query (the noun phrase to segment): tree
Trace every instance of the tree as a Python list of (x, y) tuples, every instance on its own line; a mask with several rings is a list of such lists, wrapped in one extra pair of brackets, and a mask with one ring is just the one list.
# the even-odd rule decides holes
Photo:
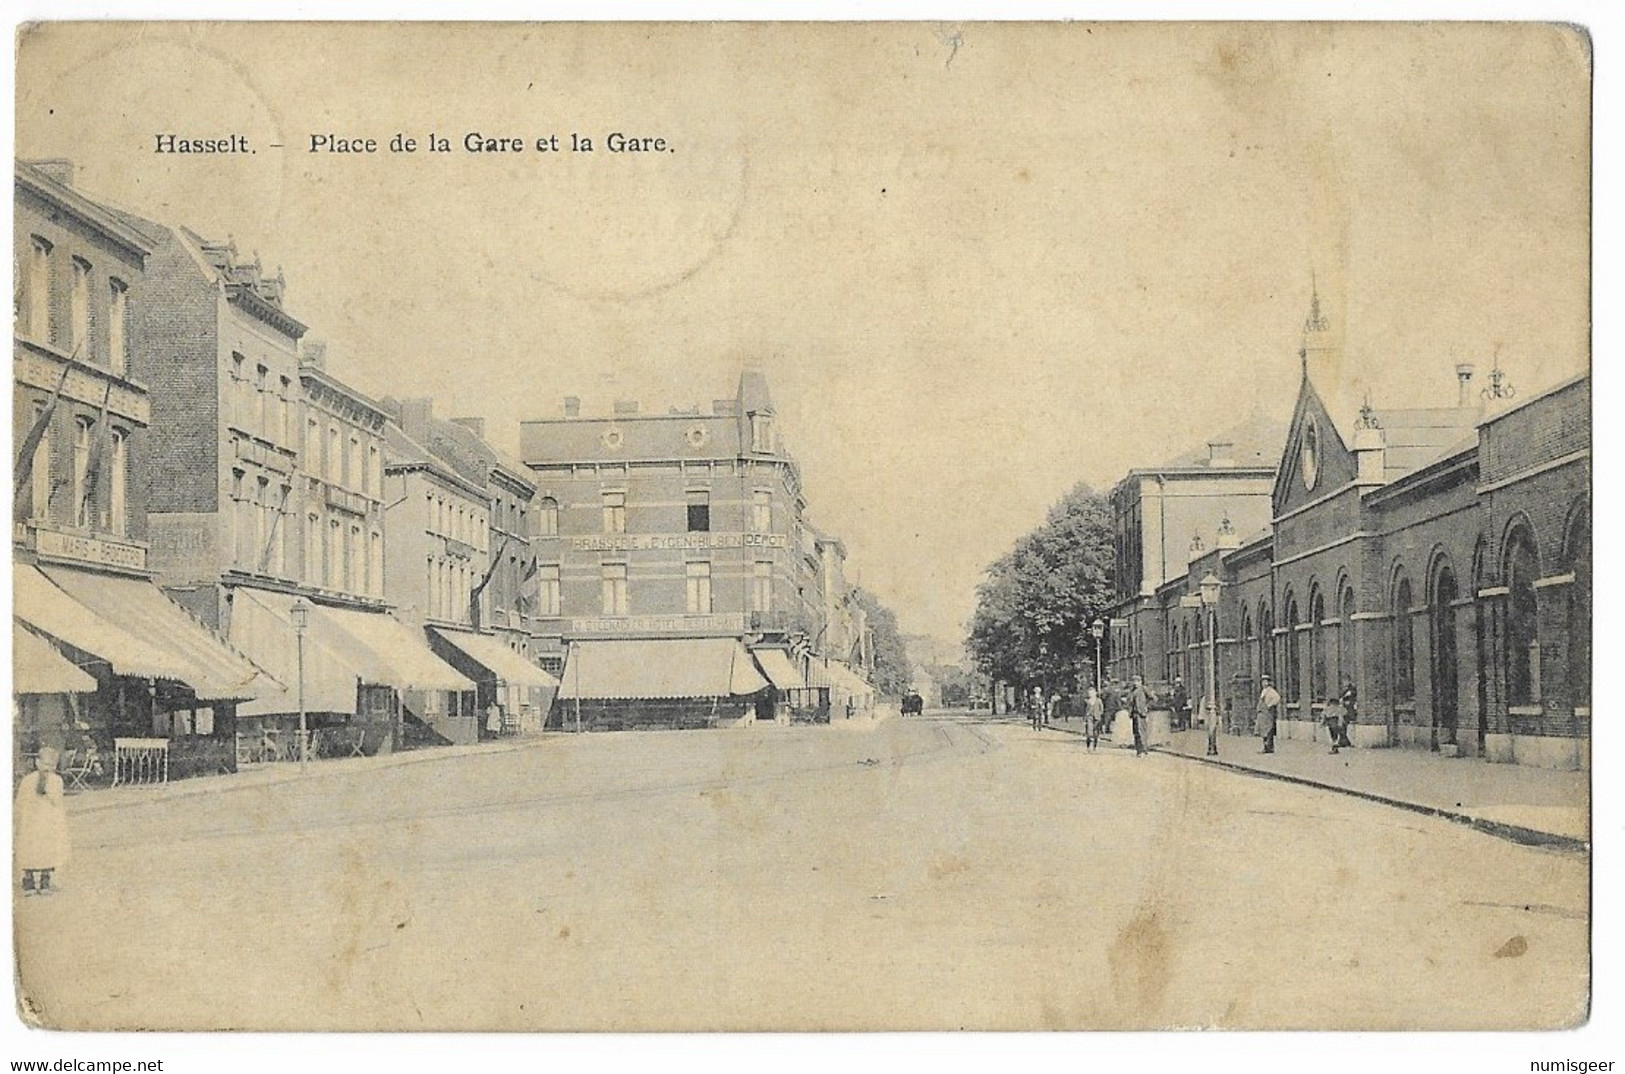
[(883, 697), (899, 698), (909, 687), (912, 681), (912, 670), (895, 614), (866, 589), (854, 589), (854, 598), (865, 613), (871, 638), (873, 662), (872, 684)]
[(1089, 626), (1113, 601), (1113, 546), (1111, 509), (1106, 499), (1081, 482), (1049, 510), (1044, 523), (1017, 541), (1014, 547), (988, 567), (971, 624), (968, 645), (981, 672), (1022, 689), (1023, 695), (1035, 684), (1048, 691), (1072, 686), (1077, 676), (1092, 665), (1095, 653)]

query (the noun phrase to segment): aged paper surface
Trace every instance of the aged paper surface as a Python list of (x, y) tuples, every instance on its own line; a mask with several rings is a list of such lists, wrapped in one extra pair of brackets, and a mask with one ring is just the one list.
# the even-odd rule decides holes
[[(1102, 492), (1192, 450), (1228, 470), (1226, 430), (1266, 427), (1262, 582), (1250, 583), (1240, 516), (1171, 535), (1159, 568), (1108, 604), (1112, 677), (1166, 681), (1204, 655), (1186, 635), (1138, 665), (1138, 619), (1201, 607), (1195, 569), (1186, 594), (1161, 589), (1217, 548), (1227, 586), (1263, 585), (1278, 635), (1246, 608), (1213, 642), (1303, 664), (1302, 719), (1281, 737), (1320, 764), (1323, 663), (1372, 676), (1347, 763), (1266, 780), (1180, 756), (1179, 713), (1147, 759), (1126, 750), (1124, 723), (1092, 754), (1067, 721), (1031, 730), (1022, 712), (933, 704), (920, 719), (837, 681), (827, 723), (582, 734), (580, 702), (528, 736), (469, 712), (472, 741), (389, 754), (335, 722), (304, 778), (259, 717), (189, 716), (116, 748), (179, 757), (178, 738), (216, 741), (231, 773), (66, 794), (67, 858), (50, 897), (16, 895), (17, 988), (25, 1022), (67, 1030), (602, 1030), (1557, 1029), (1584, 1023), (1590, 994), (1589, 795), (1589, 664), (1589, 461), (1542, 438), (1589, 443), (1589, 342), (1590, 50), (1582, 32), (1554, 25), (1061, 24), (599, 25), (49, 23), (21, 28), (16, 47), (18, 190), (69, 188), (48, 204), (148, 249), (131, 346), (187, 347), (194, 321), (247, 305), (267, 334), (296, 319), (315, 404), (406, 429), (411, 400), (431, 398), (438, 417), (477, 416), (495, 450), (559, 484), (552, 462), (595, 466), (589, 534), (591, 606), (563, 627), (530, 624), (524, 651), (546, 669), (548, 647), (617, 632), (728, 631), (695, 552), (747, 547), (771, 526), (696, 539), (692, 469), (664, 496), (689, 519), (684, 539), (609, 519), (628, 494), (601, 471), (626, 434), (612, 427), (555, 458), (541, 422), (633, 420), (621, 400), (681, 423), (695, 451), (716, 435), (699, 418), (770, 414), (793, 455), (808, 526), (841, 543), (847, 577), (895, 610), (915, 667), (959, 665), (985, 571), (1080, 481)], [(278, 444), (159, 398), (187, 384), (173, 369), (143, 385), (85, 389), (88, 422), (150, 393), (150, 424), (130, 459), (133, 506), (194, 482), (281, 517), (251, 486)], [(214, 524), (176, 507), (131, 536), (159, 585), (239, 649), (247, 645), (194, 584), (167, 584)], [(69, 573), (126, 545), (29, 524), (15, 562), (90, 608)], [(1333, 439), (1360, 484), (1359, 435), (1388, 433), (1362, 512), (1291, 530), (1334, 485)], [(352, 510), (397, 541), (392, 479), (412, 495), (412, 438), (379, 431), (381, 496)], [(1222, 673), (1236, 703), (1220, 757), (1254, 755), (1260, 665)], [(142, 460), (189, 436), (253, 455), (243, 493), (218, 455), (159, 472)], [(1389, 544), (1366, 565), (1297, 582), (1294, 565), (1381, 529)], [(19, 326), (17, 442), (54, 383)], [(220, 271), (203, 306), (156, 286), (167, 253)], [(639, 606), (638, 555), (664, 549), (681, 607)], [(1548, 517), (1495, 494), (1552, 473), (1571, 481)], [(1485, 537), (1484, 573), (1440, 531), (1470, 515)], [(823, 619), (788, 650), (809, 677), (833, 630)], [(47, 256), (18, 210), (18, 279)], [(25, 629), (85, 668), (84, 647), (29, 618)], [(1531, 426), (1388, 417), (1465, 409)], [(285, 615), (292, 584), (264, 586), (263, 615)], [(125, 301), (98, 261), (93, 304)], [(1536, 453), (1491, 479), (1492, 450)], [(430, 723), (454, 741), (460, 713), (432, 707)], [(1461, 679), (1430, 670), (1460, 641)], [(392, 565), (376, 597), (407, 607)], [(44, 320), (78, 323), (67, 293)], [(1401, 636), (1421, 661), (1388, 662)], [(742, 645), (772, 628), (745, 618)]]

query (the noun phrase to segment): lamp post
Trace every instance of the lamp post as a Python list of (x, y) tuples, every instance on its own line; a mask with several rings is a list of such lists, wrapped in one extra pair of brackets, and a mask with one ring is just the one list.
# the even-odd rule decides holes
[(307, 717), (305, 703), (304, 640), (308, 622), (310, 606), (304, 599), (298, 599), (290, 606), (290, 614), (296, 637), (297, 683), (299, 728), (300, 774), (305, 775), (308, 770), (308, 746)]
[(1103, 620), (1097, 617), (1090, 626), (1090, 632), (1094, 640), (1095, 656), (1095, 684), (1097, 696), (1100, 694), (1102, 686), (1102, 655), (1105, 624)]
[(1210, 572), (1200, 580), (1200, 595), (1203, 613), (1206, 618), (1208, 644), (1206, 682), (1203, 701), (1208, 732), (1207, 756), (1218, 756), (1218, 710), (1216, 702), (1217, 682), (1218, 677), (1216, 653), (1217, 618), (1216, 611), (1221, 585), (1220, 579)]

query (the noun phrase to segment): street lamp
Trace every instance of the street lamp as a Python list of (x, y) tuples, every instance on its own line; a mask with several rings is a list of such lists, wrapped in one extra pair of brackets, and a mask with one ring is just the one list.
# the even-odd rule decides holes
[(1102, 652), (1105, 624), (1103, 620), (1097, 617), (1090, 626), (1090, 632), (1094, 638), (1095, 648), (1095, 684), (1097, 695), (1100, 693), (1102, 685)]
[(290, 607), (290, 614), (296, 637), (297, 681), (299, 728), (300, 771), (303, 776), (308, 772), (308, 750), (307, 717), (305, 703), (304, 642), (309, 616), (310, 606), (304, 599), (297, 599)]
[(1220, 578), (1209, 572), (1199, 583), (1200, 597), (1207, 628), (1208, 645), (1206, 683), (1203, 701), (1208, 730), (1207, 756), (1218, 756), (1218, 728), (1216, 696), (1218, 675), (1216, 653), (1217, 618), (1216, 611), (1221, 585)]

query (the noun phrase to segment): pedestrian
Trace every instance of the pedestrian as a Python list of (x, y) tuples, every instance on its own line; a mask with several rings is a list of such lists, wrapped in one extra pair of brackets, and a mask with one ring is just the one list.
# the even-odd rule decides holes
[(63, 779), (56, 771), (60, 757), (58, 749), (45, 746), (37, 755), (34, 772), (27, 774), (19, 783), (14, 804), (16, 865), (21, 871), (21, 888), (24, 895), (46, 895), (52, 892), (52, 875), (65, 864), (68, 854), (68, 836)]
[(1189, 694), (1181, 676), (1176, 675), (1173, 682), (1172, 691), (1172, 706), (1175, 720), (1179, 730), (1188, 730), (1191, 726), (1191, 704)]
[(1032, 729), (1036, 731), (1041, 731), (1043, 727), (1045, 702), (1042, 688), (1035, 686), (1032, 692), (1030, 707), (1030, 718)]
[(1263, 688), (1260, 694), (1256, 711), (1258, 732), (1263, 738), (1262, 753), (1271, 754), (1275, 752), (1274, 748), (1281, 696), (1274, 686), (1271, 676), (1263, 676)]
[(1345, 748), (1352, 748), (1352, 742), (1349, 737), (1349, 733), (1356, 718), (1357, 706), (1357, 694), (1355, 685), (1352, 681), (1348, 681), (1341, 697), (1343, 708), (1343, 727), (1339, 745)]
[(1327, 727), (1331, 743), (1330, 753), (1334, 755), (1338, 754), (1340, 750), (1340, 744), (1346, 742), (1346, 729), (1344, 723), (1344, 708), (1340, 698), (1334, 698), (1326, 704), (1323, 717)]
[(1146, 721), (1151, 703), (1150, 697), (1144, 686), (1142, 675), (1134, 675), (1133, 685), (1128, 695), (1128, 705), (1136, 756), (1144, 756), (1148, 751), (1146, 739)]
[(1096, 689), (1091, 686), (1088, 690), (1084, 714), (1084, 731), (1087, 751), (1093, 752), (1097, 750), (1101, 729), (1105, 714), (1105, 706)]
[(1215, 705), (1209, 702), (1207, 695), (1203, 695), (1202, 709), (1207, 726), (1207, 741), (1206, 756), (1219, 756), (1218, 738), (1219, 730), (1219, 721)]

